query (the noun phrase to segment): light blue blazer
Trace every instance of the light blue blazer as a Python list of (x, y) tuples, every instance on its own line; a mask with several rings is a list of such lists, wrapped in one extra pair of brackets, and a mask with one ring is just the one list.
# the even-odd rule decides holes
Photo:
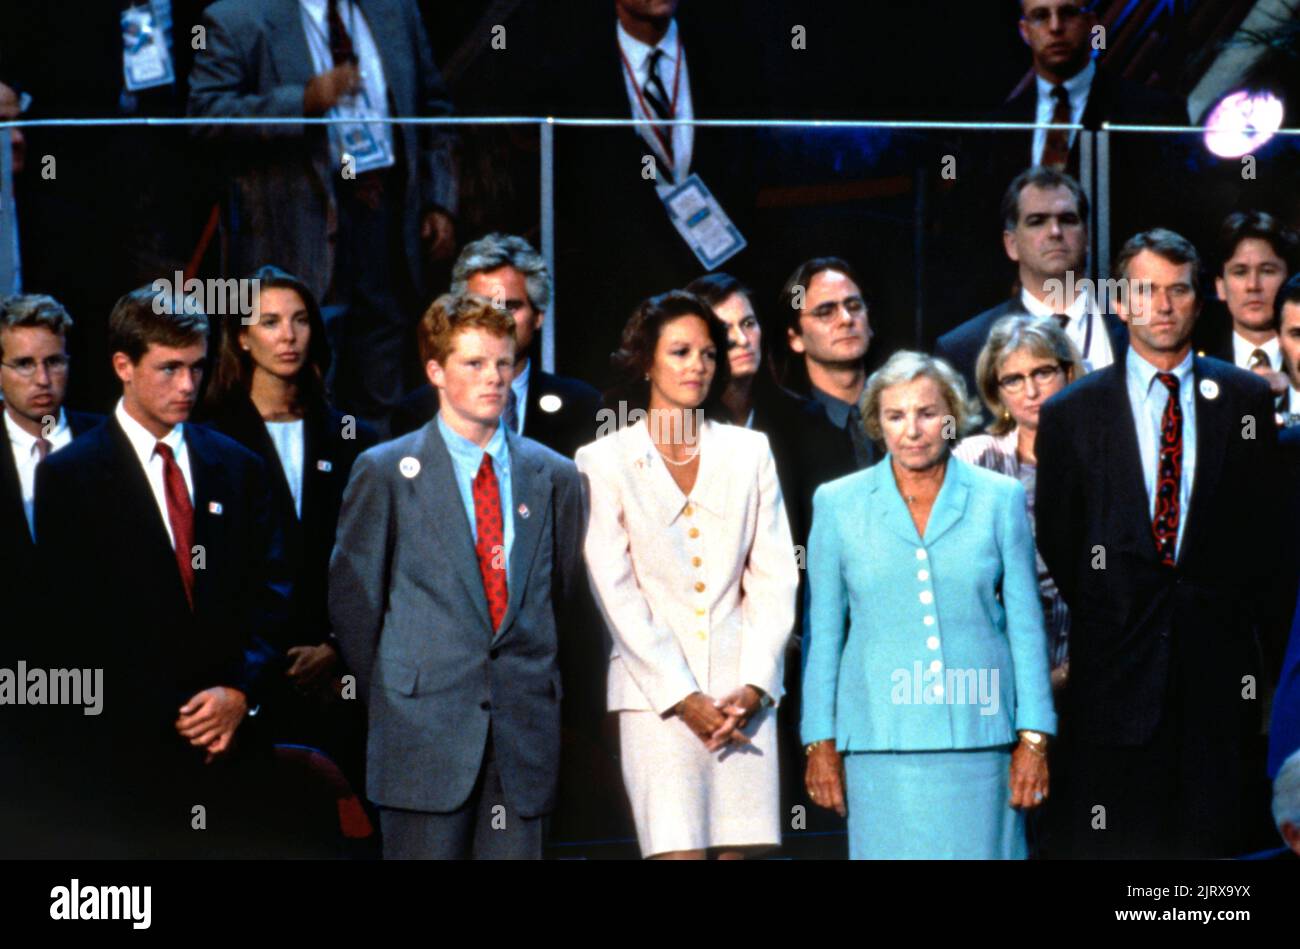
[(1035, 556), (1023, 487), (1015, 480), (949, 457), (946, 475), (921, 539), (894, 479), (889, 455), (871, 468), (828, 483), (816, 490), (807, 561), (811, 594), (809, 650), (804, 668), (802, 734), (805, 744), (833, 737), (839, 751), (908, 751), (986, 748), (1013, 743), (1020, 728), (1055, 734), (1056, 724)]

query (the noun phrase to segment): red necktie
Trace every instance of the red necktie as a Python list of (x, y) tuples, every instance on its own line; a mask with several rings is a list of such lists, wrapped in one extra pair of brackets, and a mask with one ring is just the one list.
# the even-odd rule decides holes
[[(1066, 129), (1052, 129), (1048, 131), (1040, 165), (1059, 170), (1065, 169), (1068, 163), (1070, 146), (1070, 131)], [(1072, 111), (1068, 92), (1062, 84), (1053, 88), (1051, 94), (1056, 103), (1052, 118), (1052, 125), (1068, 125), (1072, 123)]]
[(328, 36), (332, 59), (336, 67), (356, 61), (353, 42), (345, 27), (338, 9), (338, 0), (329, 0), (327, 12)]
[(1157, 373), (1156, 378), (1165, 386), (1169, 393), (1162, 419), (1159, 464), (1157, 477), (1155, 513), (1152, 526), (1157, 549), (1163, 564), (1170, 567), (1175, 566), (1178, 531), (1181, 519), (1180, 490), (1183, 456), (1182, 422), (1183, 416), (1179, 399), (1179, 381), (1172, 373)]
[(52, 443), (44, 437), (40, 437), (35, 440), (34, 449), (38, 457), (38, 464), (46, 459), (52, 449)]
[(477, 535), (476, 548), (493, 631), (498, 629), (507, 609), (508, 599), (504, 545), (504, 529), (498, 480), (494, 472), (491, 455), (484, 453), (482, 462), (473, 482), (472, 493), (475, 511)]
[(171, 448), (159, 441), (155, 447), (155, 453), (163, 459), (166, 507), (174, 541), (175, 556), (188, 603), (193, 610), (194, 571), (191, 558), (194, 534), (194, 514), (187, 487), (183, 474), (175, 459)]

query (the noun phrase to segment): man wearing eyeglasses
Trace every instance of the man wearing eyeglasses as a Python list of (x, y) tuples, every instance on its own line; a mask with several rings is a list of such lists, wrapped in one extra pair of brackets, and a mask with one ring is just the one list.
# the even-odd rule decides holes
[(20, 562), (29, 561), (33, 540), (32, 529), (36, 467), (42, 460), (103, 420), (101, 415), (64, 410), (63, 405), (68, 379), (67, 337), (73, 322), (64, 307), (51, 297), (42, 295), (14, 295), (0, 301), (0, 391), (4, 400), (4, 425), (10, 450), (0, 461), (0, 536), (6, 557), (17, 554)]
[[(1101, 25), (1091, 3), (1083, 0), (1022, 0), (1019, 33), (1032, 54), (1034, 79), (1022, 93), (1003, 107), (1002, 121), (1060, 125), (1072, 124), (1095, 130), (1103, 123), (1181, 125), (1187, 122), (1186, 106), (1170, 96), (1099, 68), (1093, 59), (1094, 39)], [(1020, 162), (1079, 173), (1078, 132), (1040, 128), (1034, 131), (1027, 156), (1023, 153)]]

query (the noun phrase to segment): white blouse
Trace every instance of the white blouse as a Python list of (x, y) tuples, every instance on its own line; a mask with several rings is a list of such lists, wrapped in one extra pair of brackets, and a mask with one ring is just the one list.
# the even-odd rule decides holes
[(296, 515), (301, 519), (304, 458), (305, 451), (304, 440), (304, 421), (300, 419), (288, 422), (264, 422), (267, 428), (283, 469), (294, 503)]

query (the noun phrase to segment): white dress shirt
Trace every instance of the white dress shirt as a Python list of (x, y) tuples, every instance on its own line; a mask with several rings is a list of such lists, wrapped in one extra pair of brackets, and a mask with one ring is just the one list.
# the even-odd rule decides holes
[(169, 447), (183, 475), (192, 505), (194, 494), (193, 482), (183, 424), (175, 426), (163, 438), (158, 439), (125, 411), (123, 399), (119, 399), (114, 411), (114, 416), (129, 440), (131, 446), (143, 469), (156, 502), (157, 508), (171, 545), (176, 546), (167, 510), (163, 458), (155, 452), (156, 445), (160, 441)]
[[(36, 469), (40, 459), (37, 449), (37, 438), (19, 427), (12, 419), (7, 409), (3, 409), (4, 424), (19, 479), (23, 506), (30, 531), (34, 540), (34, 501)], [(50, 454), (72, 442), (72, 435), (62, 408), (60, 408), (56, 426), (47, 439), (51, 444)]]
[[(1096, 63), (1090, 60), (1086, 67), (1063, 84), (1069, 96), (1071, 109), (1071, 124), (1079, 124), (1085, 111), (1092, 83), (1096, 73)], [(1052, 96), (1054, 84), (1036, 74), (1037, 100), (1036, 125), (1052, 124), (1057, 101)], [(1034, 134), (1031, 158), (1031, 165), (1041, 164), (1049, 130), (1045, 128), (1036, 128)], [(1072, 148), (1077, 132), (1069, 131), (1069, 143)]]
[[(388, 89), (380, 55), (369, 27), (359, 6), (351, 0), (340, 0), (338, 6), (340, 18), (351, 40), (371, 110), (381, 118), (389, 118)], [(299, 0), (304, 31), (316, 75), (335, 68), (329, 45), (329, 31), (327, 17), (328, 0)], [(368, 126), (372, 133), (384, 144), (389, 155), (393, 155), (392, 125), (376, 123)]]
[[(622, 70), (632, 118), (656, 119), (647, 102), (643, 109), (641, 92), (649, 79), (649, 56), (654, 47), (665, 53), (659, 60), (657, 69), (660, 80), (668, 94), (670, 107), (675, 87), (677, 96), (675, 118), (681, 120), (694, 119), (694, 114), (689, 75), (684, 46), (679, 40), (677, 24), (674, 18), (660, 43), (652, 48), (628, 34), (621, 23), (617, 24), (617, 38), (626, 66)], [(675, 182), (681, 182), (688, 176), (693, 154), (694, 127), (690, 125), (672, 126), (672, 156), (661, 155), (652, 126), (637, 126), (637, 131), (652, 148), (661, 161), (666, 156), (674, 166), (671, 173), (664, 169), (657, 176), (657, 189), (669, 190)]]
[(1256, 344), (1242, 337), (1234, 330), (1232, 334), (1233, 360), (1234, 364), (1240, 368), (1250, 369), (1251, 355), (1257, 349), (1261, 349), (1268, 355), (1270, 366), (1273, 371), (1282, 371), (1282, 358), (1279, 339), (1275, 336), (1262, 344)]
[(299, 519), (302, 514), (302, 501), (304, 458), (304, 420), (298, 420), (283, 422), (264, 422), (281, 464)]
[[(1065, 329), (1066, 334), (1076, 346), (1084, 360), (1086, 371), (1090, 372), (1107, 367), (1114, 362), (1114, 356), (1105, 322), (1092, 295), (1082, 291), (1064, 312), (1069, 319)], [(1056, 311), (1036, 298), (1026, 289), (1022, 288), (1021, 301), (1026, 311), (1033, 316), (1055, 318)]]

